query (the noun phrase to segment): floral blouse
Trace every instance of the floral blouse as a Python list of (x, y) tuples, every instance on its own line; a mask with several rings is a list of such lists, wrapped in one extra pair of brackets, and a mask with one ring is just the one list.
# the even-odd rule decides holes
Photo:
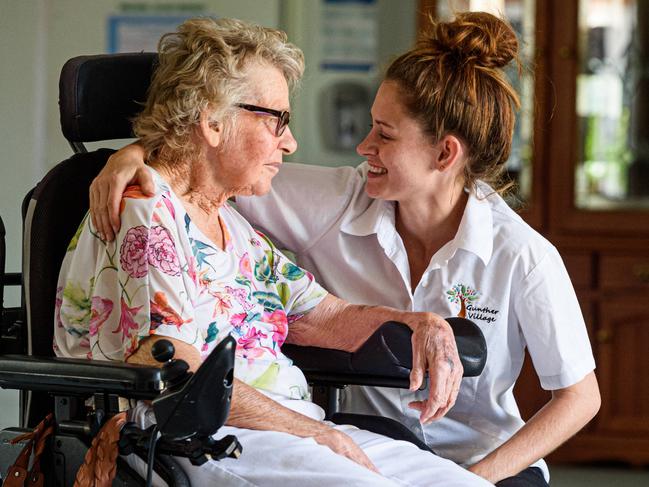
[(217, 247), (194, 225), (181, 202), (161, 176), (151, 168), (156, 185), (156, 194), (152, 197), (144, 197), (137, 187), (128, 188), (122, 201), (120, 230), (113, 243), (101, 240), (86, 216), (68, 247), (59, 276), (56, 301), (54, 349), (58, 356), (123, 361), (136, 350), (141, 339), (150, 335), (169, 336), (193, 345), (204, 359), (224, 337), (231, 335), (237, 340), (235, 376), (255, 388), (290, 399), (304, 399), (309, 396), (304, 374), (280, 351), (290, 324), (315, 307), (327, 295), (310, 274), (294, 264), (278, 251), (267, 237), (257, 232), (231, 206), (223, 205), (219, 218), (225, 237), (225, 252)]

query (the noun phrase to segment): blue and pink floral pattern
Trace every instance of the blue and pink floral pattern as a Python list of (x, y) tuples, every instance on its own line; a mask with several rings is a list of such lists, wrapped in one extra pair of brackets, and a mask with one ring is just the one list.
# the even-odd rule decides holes
[(144, 197), (136, 186), (126, 190), (121, 208), (122, 227), (114, 243), (104, 242), (93, 228), (90, 219), (85, 219), (70, 244), (60, 273), (56, 304), (54, 350), (60, 356), (123, 361), (136, 350), (141, 339), (153, 334), (172, 337), (193, 345), (204, 359), (227, 334), (237, 339), (235, 376), (256, 388), (288, 398), (301, 399), (308, 397), (306, 382), (302, 374), (281, 352), (290, 324), (315, 307), (326, 294), (309, 273), (294, 264), (278, 251), (267, 237), (257, 232), (230, 206), (221, 207), (220, 218), (225, 235), (225, 251), (218, 248), (194, 225), (182, 204), (162, 178), (152, 169), (157, 190), (153, 197)]

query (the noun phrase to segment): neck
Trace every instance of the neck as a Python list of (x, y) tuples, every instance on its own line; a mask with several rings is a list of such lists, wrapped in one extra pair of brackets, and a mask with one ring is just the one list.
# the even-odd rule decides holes
[(158, 171), (181, 201), (185, 210), (189, 215), (195, 225), (218, 246), (223, 250), (225, 241), (219, 218), (219, 210), (227, 201), (231, 194), (223, 188), (219, 181), (214, 179), (208, 170), (206, 161), (197, 160), (197, 161), (178, 164), (172, 166), (152, 163), (151, 165)]
[(462, 182), (458, 182), (446, 190), (437, 191), (424, 197), (414, 198), (398, 202), (397, 207), (396, 224), (398, 233), (420, 248), (426, 249), (426, 253), (432, 255), (447, 242), (453, 239), (459, 227), (464, 211), (468, 197), (464, 191)]
[(229, 197), (233, 196), (236, 191), (229, 191), (217, 180), (212, 176), (212, 172), (208, 171), (207, 166), (208, 162), (203, 160), (198, 160), (170, 165), (151, 163), (152, 167), (156, 169), (178, 197), (182, 200), (183, 204), (194, 207), (207, 215), (218, 213), (218, 209), (225, 204)]

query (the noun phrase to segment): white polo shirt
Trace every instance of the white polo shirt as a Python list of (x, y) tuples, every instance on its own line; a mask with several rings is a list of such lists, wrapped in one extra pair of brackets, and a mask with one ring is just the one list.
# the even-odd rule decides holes
[[(263, 197), (237, 198), (239, 211), (254, 225), (262, 228), (279, 245), (294, 251), (299, 264), (312, 271), (321, 284), (331, 292), (353, 303), (388, 306), (411, 311), (431, 311), (444, 316), (458, 316), (462, 311), (480, 327), (487, 339), (488, 357), (484, 372), (479, 377), (463, 379), (457, 402), (443, 419), (422, 427), (418, 420), (418, 412), (407, 407), (410, 401), (427, 397), (427, 391), (411, 392), (399, 389), (358, 387), (348, 389), (344, 408), (356, 412), (378, 414), (397, 419), (415, 432), (438, 454), (464, 465), (473, 464), (513, 435), (523, 424), (512, 391), (528, 348), (542, 387), (551, 390), (567, 387), (578, 382), (594, 369), (595, 365), (583, 318), (570, 280), (557, 250), (527, 224), (487, 185), (480, 183), (476, 194), (472, 190), (456, 236), (434, 255), (415, 290), (411, 290), (409, 267), (405, 247), (395, 228), (395, 202), (370, 199), (364, 192), (367, 166), (332, 168), (286, 163), (273, 181), (273, 192)], [(544, 462), (538, 465), (548, 474)]]

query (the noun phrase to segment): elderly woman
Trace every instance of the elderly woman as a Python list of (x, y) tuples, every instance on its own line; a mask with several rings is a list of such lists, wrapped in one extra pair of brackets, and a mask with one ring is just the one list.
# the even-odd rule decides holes
[[(322, 422), (323, 412), (310, 401), (304, 375), (280, 351), (290, 329), (292, 342), (354, 351), (384, 320), (400, 320), (412, 328), (415, 365), (410, 385), (419, 387), (425, 368), (429, 370), (433, 391), (422, 412), (422, 421), (445, 412), (453, 403), (462, 374), (450, 327), (432, 313), (406, 313), (384, 307), (353, 306), (325, 292), (308, 273), (290, 262), (264, 235), (256, 232), (226, 201), (233, 196), (267, 194), (285, 155), (293, 152), (297, 145), (289, 128), (289, 86), (298, 81), (303, 71), (303, 54), (277, 31), (232, 20), (193, 19), (184, 23), (176, 33), (165, 35), (160, 42), (160, 59), (144, 109), (135, 122), (135, 131), (141, 139), (154, 187), (153, 195), (144, 196), (137, 187), (128, 188), (121, 205), (122, 226), (113, 244), (103, 239), (87, 217), (69, 247), (60, 273), (54, 349), (61, 356), (152, 364), (151, 345), (162, 336), (173, 341), (177, 354), (195, 370), (220, 340), (229, 334), (237, 339), (234, 392), (228, 424), (218, 434), (235, 434), (244, 446), (242, 457), (187, 467), (194, 484), (225, 485), (479, 485), (487, 482), (458, 466), (415, 447), (362, 430)], [(130, 415), (143, 426), (152, 422), (147, 404), (141, 403)]]
[[(472, 471), (501, 486), (547, 486), (548, 470), (541, 458), (572, 436), (597, 413), (600, 403), (593, 356), (575, 293), (557, 250), (526, 224), (500, 198), (504, 165), (510, 152), (518, 96), (501, 70), (517, 57), (518, 41), (509, 24), (487, 13), (464, 12), (451, 22), (432, 23), (414, 48), (398, 57), (389, 67), (372, 107), (373, 127), (356, 151), (368, 161), (357, 168), (325, 168), (292, 164), (283, 169), (272, 192), (263, 198), (237, 198), (238, 207), (255, 225), (267, 229), (329, 288), (353, 302), (386, 305), (422, 311), (430, 310), (470, 317), (482, 328), (488, 342), (489, 360), (481, 377), (465, 379), (455, 406), (436, 423), (422, 422), (419, 413), (423, 392), (363, 387), (348, 395), (348, 408), (393, 417), (409, 427), (438, 454), (467, 466)], [(116, 158), (108, 175), (98, 179), (91, 194), (96, 217), (119, 228), (112, 201), (119, 199), (124, 184), (142, 164), (139, 145), (131, 145)], [(542, 386), (552, 392), (552, 398), (526, 425), (521, 418), (512, 392), (528, 348)], [(106, 180), (116, 183), (110, 196)], [(110, 224), (100, 225), (110, 238)], [(146, 188), (146, 177), (137, 177)]]

